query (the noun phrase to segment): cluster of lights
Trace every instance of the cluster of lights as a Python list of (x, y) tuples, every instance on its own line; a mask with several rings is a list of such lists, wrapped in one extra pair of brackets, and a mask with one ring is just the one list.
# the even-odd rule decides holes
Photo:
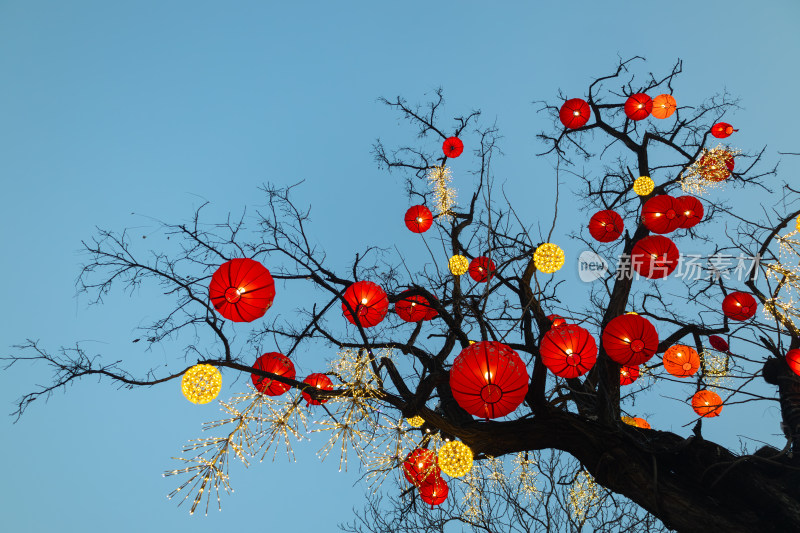
[(450, 169), (444, 166), (434, 166), (429, 172), (427, 177), (434, 195), (434, 205), (440, 218), (447, 219), (452, 216), (452, 209), (456, 201), (456, 192), (454, 188), (450, 187), (451, 175)]
[(599, 501), (599, 496), (596, 483), (591, 475), (583, 469), (576, 476), (569, 493), (569, 506), (571, 509), (573, 518), (579, 522), (583, 522), (587, 517), (590, 509), (596, 505)]
[(641, 176), (635, 180), (633, 186), (633, 190), (637, 195), (642, 196), (646, 196), (652, 193), (655, 187), (654, 181), (648, 176)]
[(468, 473), (473, 467), (473, 454), (471, 449), (466, 445), (459, 441), (451, 441), (446, 443), (439, 449), (438, 456), (438, 465), (444, 473), (452, 477), (461, 477)]
[(733, 156), (741, 152), (720, 146), (710, 149), (704, 149), (702, 155), (687, 168), (680, 176), (682, 190), (696, 196), (700, 196), (723, 185), (725, 181), (731, 174), (726, 164)]
[(451, 273), (456, 276), (460, 276), (464, 274), (468, 271), (469, 267), (469, 260), (465, 256), (461, 255), (453, 255), (449, 260), (448, 265)]
[(410, 426), (416, 428), (421, 427), (424, 423), (424, 419), (421, 417), (417, 415), (414, 416), (406, 419), (406, 423)]
[(191, 402), (197, 404), (205, 404), (210, 402), (216, 398), (221, 390), (222, 382), (222, 378), (221, 374), (217, 368), (211, 365), (203, 364), (198, 364), (188, 369), (182, 378), (181, 387), (184, 396)]
[(537, 270), (547, 274), (551, 274), (559, 270), (564, 265), (565, 259), (564, 251), (558, 245), (551, 243), (543, 243), (537, 247), (534, 253), (534, 264)]
[(709, 350), (704, 350), (701, 354), (701, 364), (705, 383), (711, 386), (719, 386), (730, 379), (729, 368), (729, 359), (728, 355), (720, 352)]

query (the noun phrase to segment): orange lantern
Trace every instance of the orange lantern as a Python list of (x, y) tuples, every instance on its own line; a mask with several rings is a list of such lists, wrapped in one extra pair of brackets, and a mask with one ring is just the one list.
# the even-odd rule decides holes
[(700, 390), (692, 397), (691, 402), (693, 409), (699, 416), (709, 418), (719, 416), (722, 409), (722, 401), (719, 395), (712, 391), (706, 390)]
[(665, 370), (672, 375), (681, 378), (689, 377), (695, 374), (699, 368), (700, 362), (698, 353), (692, 348), (685, 345), (677, 344), (667, 349), (663, 357), (663, 362)]
[(668, 118), (670, 116), (676, 111), (676, 102), (673, 96), (666, 94), (662, 94), (653, 98), (653, 108), (651, 113), (655, 118), (662, 119)]

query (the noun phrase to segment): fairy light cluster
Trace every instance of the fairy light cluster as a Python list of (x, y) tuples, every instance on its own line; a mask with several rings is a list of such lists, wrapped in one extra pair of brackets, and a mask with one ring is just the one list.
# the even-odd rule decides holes
[(574, 519), (579, 522), (583, 522), (588, 516), (589, 511), (599, 502), (599, 495), (597, 485), (592, 476), (584, 470), (581, 470), (576, 476), (569, 493), (569, 505)]
[(516, 453), (513, 459), (514, 469), (511, 474), (519, 480), (519, 492), (530, 500), (531, 499), (540, 496), (540, 492), (536, 484), (537, 473), (535, 460), (530, 459), (527, 452)]
[(473, 454), (471, 449), (466, 445), (458, 440), (445, 443), (439, 450), (438, 455), (438, 465), (444, 473), (452, 477), (461, 477), (468, 473), (473, 467)]
[(449, 269), (452, 274), (456, 276), (460, 276), (464, 274), (468, 271), (469, 265), (469, 260), (465, 256), (461, 255), (453, 255), (449, 260), (448, 265)]
[(534, 264), (537, 269), (544, 273), (551, 274), (559, 270), (564, 265), (565, 259), (564, 251), (558, 245), (551, 243), (543, 243), (537, 247), (534, 253)]
[(456, 190), (450, 186), (451, 179), (451, 173), (450, 169), (444, 166), (434, 166), (429, 171), (427, 177), (434, 196), (434, 206), (437, 212), (437, 215), (445, 219), (449, 219), (452, 215), (452, 209), (455, 205), (456, 201)]
[(775, 237), (778, 244), (778, 254), (777, 261), (773, 262), (762, 261), (761, 264), (765, 269), (767, 280), (775, 283), (776, 290), (764, 304), (764, 313), (767, 318), (778, 316), (796, 325), (800, 316), (800, 310), (797, 305), (800, 300), (800, 238), (800, 216), (795, 223), (795, 229), (785, 235), (779, 235)]
[(730, 361), (728, 355), (714, 350), (707, 349), (700, 352), (701, 366), (705, 383), (710, 386), (719, 386), (727, 383), (730, 379)]
[(741, 151), (718, 145), (717, 147), (703, 150), (701, 154), (680, 176), (682, 190), (687, 193), (698, 195), (703, 195), (715, 189), (722, 187), (731, 173), (725, 163)]
[(205, 404), (210, 402), (216, 398), (221, 390), (222, 382), (222, 378), (221, 374), (217, 368), (211, 365), (203, 364), (197, 364), (188, 369), (182, 378), (181, 384), (181, 388), (184, 395), (190, 402), (197, 404)]

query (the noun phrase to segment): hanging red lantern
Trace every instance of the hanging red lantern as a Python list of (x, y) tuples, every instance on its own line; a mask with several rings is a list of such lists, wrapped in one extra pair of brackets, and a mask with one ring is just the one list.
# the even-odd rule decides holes
[(666, 350), (663, 357), (663, 364), (666, 371), (673, 376), (681, 378), (689, 377), (695, 374), (700, 366), (700, 359), (698, 353), (692, 348), (688, 346), (678, 344), (671, 347)]
[(463, 150), (463, 142), (457, 137), (453, 136), (446, 139), (443, 144), (443, 151), (445, 156), (450, 158), (454, 158), (458, 157), (462, 154)]
[(612, 319), (608, 324), (602, 334), (602, 345), (608, 357), (620, 364), (629, 366), (642, 364), (649, 360), (657, 351), (659, 340), (655, 327), (646, 319), (639, 315), (625, 314)]
[(440, 476), (420, 485), (419, 489), (421, 500), (430, 505), (432, 510), (434, 506), (439, 505), (445, 501), (449, 492), (449, 488), (447, 482)]
[(409, 453), (402, 466), (403, 472), (406, 479), (415, 486), (419, 486), (428, 481), (441, 476), (441, 471), (438, 465), (438, 461), (436, 453), (432, 450), (424, 448), (417, 448)]
[(591, 235), (597, 241), (606, 243), (611, 242), (619, 238), (624, 230), (624, 224), (623, 220), (619, 214), (612, 210), (604, 210), (596, 213), (591, 217), (588, 228)]
[(751, 294), (743, 292), (734, 292), (727, 295), (724, 299), (722, 305), (722, 309), (725, 316), (731, 320), (740, 321), (744, 321), (750, 319), (755, 315), (757, 308), (757, 303), (755, 299)]
[[(283, 354), (276, 352), (270, 352), (264, 354), (257, 359), (253, 365), (254, 368), (290, 379), (295, 379), (296, 375), (294, 366), (291, 360)], [(271, 396), (279, 396), (291, 388), (290, 385), (265, 377), (255, 374), (251, 374), (251, 379), (255, 388), (264, 394)]]
[(426, 298), (420, 295), (406, 296), (400, 295), (402, 298), (395, 303), (395, 310), (398, 316), (403, 320), (407, 322), (429, 321), (439, 315)]
[(650, 97), (643, 93), (637, 93), (628, 98), (624, 106), (624, 110), (627, 117), (632, 120), (637, 121), (647, 118), (651, 113), (653, 109), (653, 102)]
[(786, 354), (786, 361), (790, 369), (796, 374), (800, 376), (800, 349), (790, 349)]
[(587, 123), (591, 116), (591, 109), (587, 102), (578, 98), (567, 100), (562, 106), (559, 113), (559, 117), (562, 124), (569, 129), (574, 129), (582, 127)]
[(714, 349), (719, 351), (726, 352), (729, 350), (729, 345), (727, 341), (721, 337), (716, 335), (712, 335), (708, 337), (709, 342)]
[(562, 317), (559, 315), (555, 314), (551, 314), (546, 317), (551, 323), (551, 327), (554, 328), (562, 326), (566, 324), (566, 320)]
[(729, 178), (735, 166), (734, 156), (726, 150), (720, 149), (713, 149), (706, 152), (699, 160), (697, 164), (699, 174), (705, 179), (712, 182), (721, 182)]
[[(320, 373), (312, 373), (303, 380), (303, 383), (321, 390), (333, 390), (333, 385), (330, 379), (327, 375)], [(308, 405), (320, 405), (326, 403), (328, 399), (315, 400), (308, 392), (303, 391), (302, 394)]]
[(692, 397), (691, 402), (693, 409), (699, 416), (709, 418), (718, 416), (721, 412), (723, 403), (719, 395), (712, 391), (706, 390), (700, 390)]
[(504, 416), (514, 411), (523, 401), (527, 392), (529, 379), (527, 370), (522, 360), (514, 350), (502, 343), (493, 341), (481, 341), (464, 348), (456, 358), (450, 372), (450, 384), (454, 398), (461, 407), (472, 415), (488, 419)]
[[(388, 299), (386, 294), (380, 286), (374, 283), (367, 281), (359, 281), (350, 285), (343, 294), (343, 298), (356, 314), (358, 321), (362, 327), (367, 328), (375, 326), (383, 320), (388, 310)], [(343, 314), (347, 320), (353, 324), (357, 324), (351, 312), (343, 302), (342, 307)]]
[(470, 263), (468, 271), (471, 278), (477, 282), (482, 283), (487, 282), (493, 274), (495, 270), (495, 265), (493, 261), (487, 257), (483, 256), (480, 256), (473, 259)]
[(405, 215), (405, 224), (409, 230), (415, 233), (424, 233), (430, 228), (433, 222), (433, 216), (430, 210), (425, 205), (415, 205), (408, 209)]
[(634, 246), (631, 253), (631, 263), (634, 270), (644, 277), (651, 279), (659, 279), (667, 276), (674, 271), (678, 264), (680, 258), (678, 249), (669, 238), (659, 235), (651, 235), (640, 239)]
[(622, 365), (620, 368), (620, 385), (622, 386), (629, 385), (636, 381), (640, 375), (639, 367), (634, 365)]
[(594, 339), (587, 330), (577, 325), (564, 325), (557, 328), (550, 329), (543, 337), (540, 347), (540, 355), (545, 366), (555, 375), (566, 378), (574, 378), (584, 374), (589, 371), (595, 363), (597, 354), (597, 346)]
[(683, 226), (686, 221), (681, 202), (669, 195), (658, 195), (647, 200), (642, 209), (642, 219), (644, 224), (652, 233), (663, 234), (669, 233)]
[(236, 258), (223, 263), (213, 274), (209, 287), (209, 297), (216, 310), (225, 318), (237, 322), (250, 322), (263, 316), (272, 305), (275, 295), (274, 282), (268, 269), (257, 261), (245, 258)]
[(652, 114), (655, 118), (662, 119), (668, 118), (670, 116), (676, 111), (676, 101), (672, 95), (666, 94), (662, 94), (653, 98), (653, 103)]
[(681, 196), (676, 198), (679, 208), (684, 217), (684, 221), (680, 227), (686, 229), (693, 227), (699, 223), (702, 219), (704, 214), (704, 210), (702, 202), (698, 199), (692, 196)]
[(711, 133), (714, 137), (719, 138), (726, 138), (730, 136), (734, 132), (739, 130), (733, 129), (732, 125), (724, 122), (720, 122), (715, 124), (711, 129)]

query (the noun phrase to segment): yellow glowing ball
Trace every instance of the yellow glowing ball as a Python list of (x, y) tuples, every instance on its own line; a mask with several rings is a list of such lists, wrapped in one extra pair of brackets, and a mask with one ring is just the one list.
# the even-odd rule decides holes
[(538, 271), (549, 274), (553, 273), (560, 269), (564, 265), (565, 257), (563, 250), (555, 244), (551, 243), (544, 243), (537, 247), (534, 253), (534, 264)]
[(198, 404), (205, 404), (210, 402), (216, 398), (221, 390), (222, 382), (222, 378), (221, 374), (217, 368), (213, 366), (205, 364), (199, 364), (190, 368), (183, 376), (181, 386), (183, 394), (190, 402)]
[(410, 427), (419, 427), (423, 425), (424, 421), (423, 417), (418, 416), (414, 416), (406, 419), (406, 421)]
[(634, 192), (640, 196), (644, 196), (648, 195), (654, 191), (655, 185), (654, 181), (650, 177), (646, 176), (642, 176), (634, 181), (633, 188)]
[(800, 217), (799, 215), (796, 221), (796, 229), (799, 233), (800, 231)]
[(460, 276), (464, 274), (468, 271), (469, 267), (469, 261), (465, 256), (461, 255), (453, 255), (449, 260), (449, 269), (453, 275)]
[(452, 477), (460, 477), (471, 471), (473, 464), (473, 454), (471, 449), (466, 445), (459, 441), (451, 441), (442, 446), (438, 453), (438, 465), (444, 473)]
[(639, 314), (633, 311), (631, 311), (624, 314), (631, 315), (637, 315)]

